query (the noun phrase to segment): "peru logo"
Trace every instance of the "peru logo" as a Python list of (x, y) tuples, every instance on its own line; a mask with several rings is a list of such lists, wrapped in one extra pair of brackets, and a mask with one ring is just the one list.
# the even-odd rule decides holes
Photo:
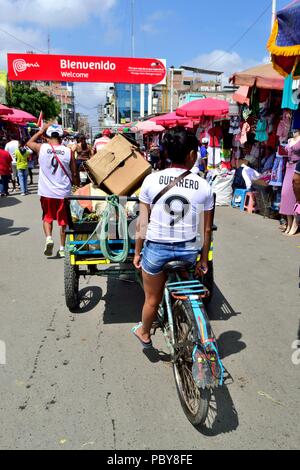
[(13, 61), (13, 68), (16, 76), (18, 76), (18, 74), (23, 72), (27, 70), (27, 68), (33, 68), (31, 67), (38, 68), (40, 67), (38, 63), (37, 62), (34, 64), (27, 63), (24, 59), (17, 59)]

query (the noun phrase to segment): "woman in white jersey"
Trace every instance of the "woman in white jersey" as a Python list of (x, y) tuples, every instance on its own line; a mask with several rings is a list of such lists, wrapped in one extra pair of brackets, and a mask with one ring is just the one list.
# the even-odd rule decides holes
[[(142, 269), (143, 282), (145, 294), (145, 301), (142, 313), (142, 321), (132, 331), (142, 344), (143, 348), (152, 347), (150, 332), (152, 325), (156, 318), (158, 307), (162, 299), (166, 276), (163, 270), (163, 266), (170, 261), (187, 261), (195, 263), (200, 249), (202, 245), (201, 263), (195, 268), (200, 275), (208, 272), (208, 257), (211, 241), (214, 201), (212, 190), (206, 181), (198, 176), (187, 171), (192, 169), (197, 158), (198, 142), (194, 134), (188, 131), (180, 129), (174, 129), (166, 133), (163, 142), (168, 159), (172, 161), (171, 167), (165, 170), (151, 174), (145, 180), (142, 186), (140, 196), (140, 214), (136, 237), (136, 248), (134, 260), (134, 264), (137, 269)], [(161, 197), (157, 198), (166, 187), (168, 189)], [(174, 180), (178, 181), (173, 187), (169, 186)]]
[[(52, 237), (53, 227), (53, 222), (55, 219), (60, 227), (60, 248), (57, 253), (59, 257), (64, 257), (65, 233), (67, 222), (67, 216), (64, 202), (64, 198), (71, 195), (72, 184), (79, 185), (79, 179), (75, 159), (70, 149), (62, 144), (63, 130), (60, 126), (53, 124), (48, 124), (28, 141), (27, 146), (39, 156), (39, 165), (40, 169), (39, 173), (38, 194), (40, 197), (43, 214), (43, 226), (46, 239), (44, 254), (47, 256), (52, 256), (54, 244)], [(47, 143), (41, 144), (36, 141), (46, 134)]]

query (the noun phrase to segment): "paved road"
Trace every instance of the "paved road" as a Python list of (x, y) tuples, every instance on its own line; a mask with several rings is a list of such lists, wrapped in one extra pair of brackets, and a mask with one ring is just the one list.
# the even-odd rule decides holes
[(0, 287), (1, 291), (0, 340), (5, 341), (7, 350), (7, 364), (0, 366), (1, 397), (0, 406), (0, 448), (5, 449), (242, 449), (297, 449), (300, 443), (300, 367), (292, 364), (292, 343), (296, 340), (300, 316), (298, 279), (300, 238), (289, 239), (280, 234), (275, 222), (227, 208), (217, 209), (218, 230), (215, 246), (217, 291), (211, 309), (214, 329), (218, 337), (225, 365), (234, 380), (223, 390), (218, 392), (215, 398), (218, 414), (211, 427), (200, 433), (189, 424), (180, 407), (166, 349), (160, 333), (155, 338), (155, 346), (161, 350), (160, 359), (153, 363), (142, 353), (137, 342), (130, 336), (130, 328), (138, 320), (143, 298), (138, 286), (122, 282), (87, 278), (81, 285), (86, 299), (79, 314), (70, 314), (64, 304), (63, 279), (63, 261), (59, 259), (45, 259), (42, 253), (44, 242), (41, 231), (41, 217), (37, 195), (22, 197), (17, 196), (0, 200)]

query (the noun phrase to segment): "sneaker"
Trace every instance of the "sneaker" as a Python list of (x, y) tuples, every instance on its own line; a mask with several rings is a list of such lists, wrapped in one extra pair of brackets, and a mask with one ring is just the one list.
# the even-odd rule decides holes
[(57, 255), (57, 257), (61, 258), (65, 258), (65, 250), (58, 250)]
[(52, 256), (53, 252), (54, 243), (52, 237), (50, 240), (50, 238), (46, 240), (45, 248), (44, 251), (44, 255), (47, 256)]
[(21, 193), (21, 196), (26, 196), (26, 194), (25, 193)]

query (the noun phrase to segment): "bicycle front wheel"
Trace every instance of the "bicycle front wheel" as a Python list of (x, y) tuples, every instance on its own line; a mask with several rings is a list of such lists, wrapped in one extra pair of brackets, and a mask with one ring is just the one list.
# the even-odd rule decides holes
[(188, 419), (192, 425), (197, 426), (204, 424), (208, 414), (209, 405), (211, 394), (210, 390), (206, 389), (199, 389), (196, 384), (193, 377), (192, 370), (193, 363), (192, 356), (194, 345), (194, 339), (196, 335), (197, 327), (194, 317), (191, 305), (189, 301), (176, 301), (173, 307), (174, 330), (175, 344), (175, 360), (173, 364), (173, 369), (177, 391), (183, 410)]

